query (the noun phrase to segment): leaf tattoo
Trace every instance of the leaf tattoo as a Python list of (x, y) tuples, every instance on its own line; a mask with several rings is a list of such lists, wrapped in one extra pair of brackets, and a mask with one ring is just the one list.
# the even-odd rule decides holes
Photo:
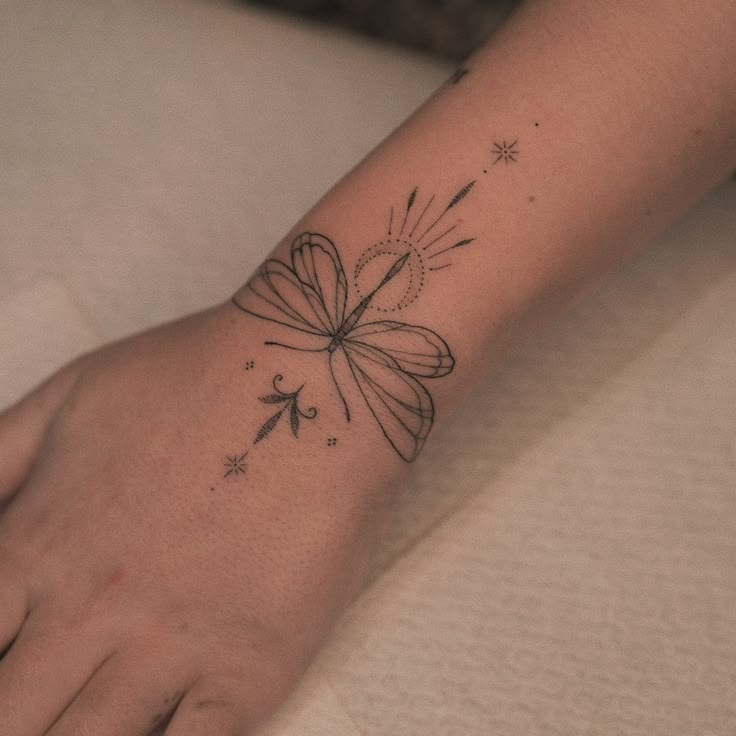
[(418, 187), (415, 187), (411, 193), (408, 201), (404, 217), (401, 228), (399, 234), (402, 234), (407, 221), (408, 216), (414, 204), (418, 190)]
[(284, 410), (280, 410), (266, 421), (258, 432), (254, 441), (254, 445), (265, 439), (276, 426)]
[(298, 406), (299, 394), (303, 388), (303, 384), (293, 392), (284, 391), (278, 385), (283, 379), (282, 374), (277, 374), (273, 380), (274, 393), (258, 397), (261, 402), (268, 405), (281, 405), (277, 412), (267, 419), (256, 435), (253, 444), (257, 444), (266, 438), (277, 426), (283, 414), (288, 410), (290, 418), (290, 427), (294, 438), (298, 437), (300, 419), (314, 419), (317, 415), (317, 409), (312, 407), (305, 411)]
[(464, 186), (454, 197), (448, 205), (446, 209), (448, 210), (457, 205), (472, 189), (476, 181), (474, 180)]

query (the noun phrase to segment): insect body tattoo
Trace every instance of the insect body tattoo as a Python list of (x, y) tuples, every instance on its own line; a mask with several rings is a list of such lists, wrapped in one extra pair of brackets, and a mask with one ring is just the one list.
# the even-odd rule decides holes
[(431, 329), (394, 320), (365, 321), (364, 315), (378, 293), (389, 285), (406, 267), (410, 257), (408, 253), (396, 258), (377, 283), (350, 310), (347, 280), (341, 259), (332, 241), (323, 234), (304, 232), (294, 240), (291, 247), (291, 265), (276, 259), (268, 259), (249, 282), (233, 296), (232, 303), (245, 313), (287, 328), (301, 339), (298, 345), (272, 341), (265, 343), (295, 350), (325, 354), (331, 379), (347, 420), (352, 420), (346, 378), (353, 384), (387, 439), (402, 459), (409, 462), (415, 459), (422, 447), (434, 421), (434, 404), (430, 394), (420, 379), (435, 378), (449, 374), (455, 363), (447, 343)]

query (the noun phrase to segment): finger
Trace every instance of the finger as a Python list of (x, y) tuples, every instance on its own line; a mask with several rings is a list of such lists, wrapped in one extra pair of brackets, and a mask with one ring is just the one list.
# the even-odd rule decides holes
[(27, 590), (21, 585), (19, 570), (11, 564), (10, 557), (4, 551), (0, 551), (0, 602), (0, 657), (18, 634), (28, 613), (29, 607), (29, 598)]
[(52, 377), (39, 387), (16, 404), (0, 414), (0, 511), (4, 501), (8, 499), (27, 477), (40, 448), (48, 427), (74, 382), (79, 369), (74, 365), (70, 365)]
[(4, 736), (35, 736), (44, 733), (74, 697), (110, 652), (103, 649), (103, 643), (109, 640), (110, 634), (100, 629), (72, 624), (69, 617), (62, 617), (49, 605), (47, 613), (40, 604), (32, 609), (16, 640), (0, 663), (0, 733)]
[(172, 712), (192, 679), (186, 677), (183, 669), (172, 666), (172, 661), (164, 656), (158, 656), (142, 663), (140, 652), (132, 652), (114, 655), (104, 662), (51, 728), (45, 736), (146, 736)]
[(253, 731), (256, 724), (246, 711), (237, 692), (233, 688), (213, 687), (198, 683), (182, 698), (163, 736), (249, 736)]

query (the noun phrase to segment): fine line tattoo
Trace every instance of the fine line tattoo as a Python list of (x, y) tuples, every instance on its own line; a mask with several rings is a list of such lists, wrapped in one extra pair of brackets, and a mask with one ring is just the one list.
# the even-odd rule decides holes
[(315, 407), (311, 407), (305, 411), (300, 408), (298, 402), (303, 385), (299, 386), (295, 391), (290, 392), (282, 390), (279, 385), (283, 378), (282, 374), (277, 374), (272, 381), (274, 393), (258, 397), (263, 404), (279, 406), (278, 410), (262, 425), (255, 438), (253, 444), (257, 444), (267, 437), (277, 426), (281, 417), (288, 414), (291, 431), (294, 437), (297, 438), (301, 419), (314, 419), (318, 412)]
[(496, 156), (496, 158), (492, 164), (495, 164), (502, 160), (507, 164), (510, 162), (516, 162), (518, 158), (514, 158), (520, 153), (516, 148), (519, 139), (514, 140), (512, 143), (506, 143), (505, 138), (501, 143), (494, 142), (492, 154)]
[[(403, 268), (371, 302), (371, 308), (380, 312), (394, 312), (404, 309), (416, 300), (426, 284), (429, 273), (451, 266), (450, 254), (473, 242), (474, 238), (463, 237), (456, 232), (462, 220), (450, 220), (459, 204), (471, 193), (476, 183), (474, 179), (465, 185), (448, 200), (446, 205), (437, 211), (437, 195), (433, 194), (424, 201), (419, 188), (414, 186), (402, 208), (391, 207), (389, 212), (387, 237), (366, 249), (358, 259), (353, 276), (353, 283), (358, 294), (362, 297), (366, 296), (397, 259), (408, 256)], [(448, 256), (439, 260), (433, 260), (440, 256)]]
[[(232, 303), (243, 312), (291, 330), (302, 339), (300, 346), (271, 341), (265, 343), (303, 352), (326, 353), (329, 372), (347, 420), (352, 420), (346, 392), (346, 380), (350, 380), (361, 396), (386, 438), (402, 459), (409, 462), (416, 458), (431, 428), (434, 417), (434, 404), (431, 396), (419, 378), (434, 378), (448, 375), (454, 367), (454, 360), (445, 341), (430, 329), (391, 320), (364, 322), (363, 317), (377, 293), (386, 287), (405, 268), (410, 252), (397, 258), (374, 286), (352, 309), (348, 310), (348, 288), (344, 269), (335, 245), (323, 234), (305, 232), (296, 237), (291, 246), (291, 266), (277, 259), (268, 259), (246, 285), (232, 297)], [(446, 208), (443, 214), (467, 194), (473, 184), (465, 186)], [(416, 196), (416, 188), (410, 197), (401, 228), (405, 227)]]
[[(386, 238), (365, 249), (358, 259), (353, 272), (354, 301), (349, 298), (347, 276), (337, 249), (329, 238), (319, 233), (303, 232), (292, 241), (290, 263), (273, 258), (267, 260), (254, 275), (230, 300), (240, 311), (288, 330), (299, 338), (298, 344), (269, 340), (264, 344), (296, 351), (326, 354), (329, 376), (348, 423), (354, 417), (353, 397), (360, 396), (388, 441), (403, 460), (411, 463), (421, 450), (434, 421), (434, 402), (422, 379), (442, 377), (452, 372), (455, 362), (447, 343), (431, 329), (391, 319), (366, 321), (365, 311), (392, 312), (404, 309), (417, 299), (430, 275), (453, 266), (455, 256), (477, 241), (462, 232), (463, 219), (456, 216), (458, 206), (474, 190), (476, 178), (461, 187), (442, 207), (437, 193), (422, 197), (419, 186), (414, 187), (400, 206), (391, 205), (388, 211)], [(282, 374), (273, 378), (273, 393), (258, 397), (261, 402), (276, 408), (256, 433), (253, 446), (268, 438), (286, 416), (293, 436), (298, 439), (301, 421), (315, 419), (317, 408), (302, 409), (298, 403), (303, 384), (293, 391), (281, 389)], [(518, 162), (518, 137), (509, 142), (505, 138), (492, 144), (493, 164)], [(245, 474), (245, 454), (226, 457), (227, 476)], [(447, 81), (456, 86), (471, 70), (460, 66)], [(250, 359), (243, 365), (246, 371), (253, 370), (256, 362)], [(338, 439), (328, 436), (327, 447), (335, 447)], [(488, 174), (491, 167), (488, 163), (481, 173)]]
[(246, 473), (246, 468), (245, 459), (248, 453), (247, 451), (239, 455), (237, 454), (231, 456), (227, 456), (225, 464), (226, 470), (223, 477), (236, 476)]

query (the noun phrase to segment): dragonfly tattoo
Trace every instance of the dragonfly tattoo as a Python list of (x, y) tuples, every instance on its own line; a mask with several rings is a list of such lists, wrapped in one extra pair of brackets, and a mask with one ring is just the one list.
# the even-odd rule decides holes
[(286, 328), (298, 334), (304, 343), (298, 346), (269, 340), (266, 344), (307, 352), (325, 352), (330, 373), (348, 422), (351, 415), (345, 388), (345, 381), (352, 381), (387, 439), (402, 459), (411, 463), (419, 453), (433, 424), (434, 406), (431, 395), (419, 379), (436, 378), (449, 374), (455, 364), (447, 343), (431, 329), (393, 320), (364, 321), (364, 315), (375, 295), (403, 269), (410, 254), (399, 257), (390, 267), (378, 284), (353, 307), (348, 310), (348, 287), (344, 268), (334, 244), (323, 234), (305, 232), (296, 237), (291, 246), (291, 266), (277, 259), (267, 259), (252, 278), (232, 298), (232, 303), (243, 312)]

